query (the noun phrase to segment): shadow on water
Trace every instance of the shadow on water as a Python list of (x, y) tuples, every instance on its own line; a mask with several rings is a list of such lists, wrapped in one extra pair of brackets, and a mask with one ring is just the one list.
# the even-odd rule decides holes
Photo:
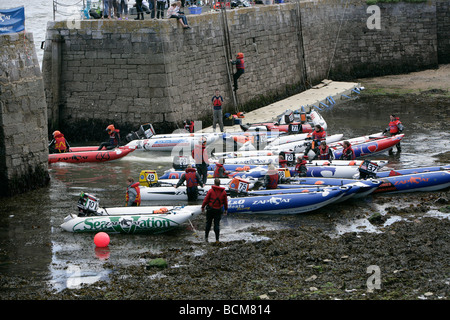
[[(51, 182), (48, 187), (4, 200), (0, 211), (0, 272), (4, 284), (0, 292), (9, 298), (13, 293), (16, 283), (23, 277), (32, 277), (34, 287), (61, 290), (108, 279), (111, 265), (126, 265), (144, 260), (148, 253), (156, 254), (168, 248), (182, 248), (203, 241), (204, 216), (197, 217), (191, 224), (165, 234), (155, 235), (111, 235), (111, 243), (107, 249), (96, 249), (93, 240), (93, 234), (72, 234), (64, 231), (59, 227), (65, 216), (76, 209), (76, 202), (81, 191), (89, 192), (100, 198), (100, 205), (107, 207), (124, 205), (126, 184), (126, 177), (131, 176), (137, 179), (141, 170), (154, 168), (160, 175), (173, 164), (171, 157), (165, 153), (135, 152), (121, 160), (103, 163), (67, 164), (53, 164), (49, 167)], [(322, 113), (327, 122), (329, 134), (344, 133), (344, 139), (383, 131), (389, 121), (389, 113), (398, 114), (405, 127), (405, 137), (402, 143), (402, 153), (391, 156), (386, 152), (370, 157), (374, 159), (390, 159), (387, 168), (394, 169), (422, 166), (430, 166), (449, 163), (449, 147), (450, 141), (449, 116), (446, 112), (450, 107), (448, 100), (432, 97), (363, 96), (358, 99), (338, 105)], [(221, 238), (223, 242), (240, 240), (249, 241), (259, 241), (267, 239), (255, 231), (264, 230), (279, 230), (304, 226), (311, 226), (323, 229), (333, 237), (348, 232), (381, 232), (382, 228), (371, 225), (367, 220), (367, 216), (376, 211), (384, 210), (385, 205), (375, 203), (376, 196), (364, 198), (326, 207), (311, 213), (289, 216), (227, 215), (221, 221)], [(196, 249), (193, 254), (202, 254), (202, 249)], [(414, 202), (414, 195), (406, 200)], [(393, 217), (389, 224), (400, 218)]]

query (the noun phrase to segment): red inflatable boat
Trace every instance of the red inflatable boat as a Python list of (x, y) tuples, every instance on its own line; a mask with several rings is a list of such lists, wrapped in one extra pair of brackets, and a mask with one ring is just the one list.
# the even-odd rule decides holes
[(62, 153), (57, 153), (49, 154), (48, 163), (63, 162), (77, 163), (88, 162), (101, 162), (114, 160), (119, 159), (125, 156), (131, 152), (135, 150), (135, 148), (126, 146), (119, 147), (111, 150), (96, 150), (99, 148), (94, 146), (95, 147), (74, 147), (70, 148), (70, 152)]

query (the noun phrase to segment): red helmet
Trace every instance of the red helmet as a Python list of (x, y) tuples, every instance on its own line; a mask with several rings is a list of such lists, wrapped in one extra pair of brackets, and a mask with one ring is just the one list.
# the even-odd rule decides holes
[(237, 59), (241, 59), (244, 58), (244, 54), (241, 52), (237, 53), (237, 57), (236, 55)]
[(110, 131), (108, 132), (113, 131), (115, 130), (115, 128), (113, 124), (112, 124), (110, 125), (106, 128), (106, 131)]
[(54, 137), (58, 135), (61, 135), (61, 132), (57, 130), (53, 132), (53, 135)]

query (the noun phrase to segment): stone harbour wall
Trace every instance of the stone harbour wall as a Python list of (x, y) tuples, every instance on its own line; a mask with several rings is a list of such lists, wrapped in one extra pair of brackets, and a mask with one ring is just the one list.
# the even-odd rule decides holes
[(0, 165), (1, 171), (0, 197), (12, 195), (44, 186), (49, 182), (48, 167), (47, 109), (45, 101), (43, 80), (33, 43), (33, 35), (30, 33), (0, 34)]
[(438, 47), (437, 47), (439, 63), (450, 63), (450, 1), (446, 1), (442, 0), (436, 2), (436, 9), (437, 29), (437, 33)]
[[(219, 12), (211, 12), (187, 16), (191, 29), (185, 30), (173, 19), (134, 21), (97, 20), (48, 22), (43, 65), (50, 129), (63, 128), (68, 133), (87, 132), (91, 139), (99, 132), (104, 136), (103, 128), (111, 122), (123, 130), (136, 130), (141, 123), (152, 122), (158, 132), (169, 132), (179, 126), (184, 119), (201, 120), (207, 125), (212, 121), (211, 99), (215, 89), (219, 89), (225, 100), (224, 106), (225, 112), (236, 112), (236, 105), (241, 106), (264, 97), (282, 94), (290, 90), (300, 91), (325, 79), (340, 80), (404, 72), (436, 67), (440, 58), (448, 57), (448, 6), (450, 2), (433, 0), (422, 3), (378, 3), (380, 29), (369, 28), (367, 21), (372, 15), (365, 0), (317, 0), (266, 6), (262, 5)], [(245, 54), (246, 71), (239, 81), (236, 104), (233, 99), (230, 78), (234, 70), (228, 61), (239, 51)]]

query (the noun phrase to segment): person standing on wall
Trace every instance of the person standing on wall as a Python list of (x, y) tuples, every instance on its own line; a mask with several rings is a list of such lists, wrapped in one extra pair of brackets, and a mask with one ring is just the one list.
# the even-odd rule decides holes
[(220, 222), (222, 215), (222, 209), (225, 216), (228, 210), (227, 195), (224, 187), (220, 187), (220, 181), (219, 177), (214, 179), (214, 184), (208, 192), (206, 196), (203, 201), (201, 208), (203, 214), (206, 207), (206, 214), (205, 237), (205, 241), (208, 242), (208, 237), (211, 227), (213, 219), (214, 221), (214, 230), (217, 244), (219, 242), (220, 228)]
[(144, 15), (142, 5), (143, 7), (143, 0), (136, 0), (136, 4), (137, 16), (134, 20), (144, 20)]
[(236, 60), (230, 60), (231, 64), (236, 65), (236, 74), (235, 72), (233, 76), (234, 86), (234, 91), (236, 91), (238, 90), (238, 86), (237, 81), (240, 77), (245, 71), (244, 58), (244, 54), (241, 52), (239, 52), (236, 57)]
[(164, 0), (156, 0), (156, 18), (159, 19), (164, 19), (164, 13), (166, 1)]
[(224, 132), (223, 127), (223, 120), (222, 109), (223, 97), (219, 94), (219, 90), (217, 89), (216, 88), (215, 93), (216, 94), (212, 97), (213, 111), (213, 130), (215, 133), (216, 129), (216, 125), (218, 122), (221, 131), (222, 133)]

